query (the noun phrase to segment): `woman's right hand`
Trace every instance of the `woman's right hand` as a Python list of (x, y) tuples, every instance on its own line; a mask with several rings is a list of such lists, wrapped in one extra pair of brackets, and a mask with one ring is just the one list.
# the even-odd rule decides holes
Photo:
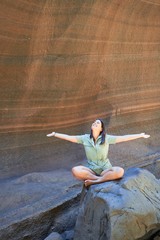
[(55, 132), (53, 132), (48, 134), (45, 136), (50, 137), (55, 136)]
[(47, 134), (47, 137), (52, 137), (53, 136), (58, 138), (61, 139), (76, 143), (78, 142), (77, 139), (77, 137), (76, 136), (72, 136), (65, 134), (55, 132), (51, 132), (53, 133)]
[(149, 138), (150, 136), (150, 135), (143, 133), (141, 133), (141, 136), (144, 138)]

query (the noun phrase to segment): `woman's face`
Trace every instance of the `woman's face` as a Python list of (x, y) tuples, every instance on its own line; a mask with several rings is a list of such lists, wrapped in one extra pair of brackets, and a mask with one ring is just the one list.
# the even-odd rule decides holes
[(102, 124), (100, 120), (98, 119), (96, 120), (94, 120), (96, 121), (92, 123), (91, 129), (93, 130), (97, 129), (95, 130), (99, 130), (100, 133), (102, 130)]

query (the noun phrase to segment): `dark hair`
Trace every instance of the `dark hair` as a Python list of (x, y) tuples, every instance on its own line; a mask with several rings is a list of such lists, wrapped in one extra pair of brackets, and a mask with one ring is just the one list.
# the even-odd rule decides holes
[[(105, 142), (105, 127), (104, 122), (100, 119), (96, 119), (99, 120), (100, 120), (102, 126), (102, 130), (99, 135), (99, 136), (102, 135), (102, 139), (100, 144), (104, 144)], [(90, 137), (91, 138), (93, 138), (93, 132), (91, 128)]]

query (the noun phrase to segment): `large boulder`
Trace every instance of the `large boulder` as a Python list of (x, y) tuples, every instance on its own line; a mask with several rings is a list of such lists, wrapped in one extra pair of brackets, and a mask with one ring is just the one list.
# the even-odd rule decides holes
[(160, 180), (156, 179), (154, 175), (147, 171), (139, 168), (129, 168), (126, 172), (123, 178), (118, 181), (113, 181), (91, 186), (88, 191), (83, 189), (83, 196), (81, 200), (82, 202), (75, 229), (75, 233), (74, 240), (80, 240), (84, 239), (91, 240), (126, 240), (154, 239), (160, 230)]

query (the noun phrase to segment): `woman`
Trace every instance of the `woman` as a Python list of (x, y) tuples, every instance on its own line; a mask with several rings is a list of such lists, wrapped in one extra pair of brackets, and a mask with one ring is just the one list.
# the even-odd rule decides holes
[(105, 133), (105, 127), (103, 121), (98, 119), (91, 125), (91, 133), (89, 134), (74, 136), (53, 132), (47, 135), (48, 138), (53, 136), (62, 139), (67, 140), (71, 142), (83, 144), (86, 153), (88, 166), (76, 166), (72, 168), (72, 172), (75, 177), (80, 180), (83, 180), (86, 187), (90, 185), (100, 183), (111, 180), (115, 180), (123, 177), (124, 173), (124, 169), (117, 166), (113, 168), (108, 158), (109, 145), (112, 144), (134, 140), (140, 138), (147, 138), (151, 136), (144, 133), (131, 135), (117, 136), (109, 135)]

